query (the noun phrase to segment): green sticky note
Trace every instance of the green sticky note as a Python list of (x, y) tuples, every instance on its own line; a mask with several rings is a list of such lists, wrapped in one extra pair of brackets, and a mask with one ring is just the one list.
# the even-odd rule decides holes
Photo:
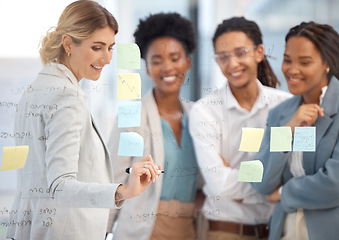
[(7, 226), (6, 228), (5, 225), (6, 224), (1, 224), (0, 227), (0, 239), (6, 239)]
[(242, 133), (241, 142), (239, 147), (239, 151), (252, 152), (258, 152), (260, 148), (261, 143), (263, 138), (264, 133), (264, 129), (262, 128), (242, 128)]
[(287, 127), (283, 126), (285, 127), (271, 127), (270, 149), (271, 152), (287, 151), (291, 151), (292, 149), (292, 134), (291, 127)]
[(141, 59), (140, 50), (137, 44), (133, 43), (119, 43), (121, 44), (117, 44), (117, 68), (120, 69), (140, 69), (140, 63)]
[(3, 156), (1, 169), (0, 171), (12, 170), (17, 169), (23, 168), (25, 165), (29, 150), (29, 146), (26, 145), (24, 146), (23, 146), (3, 147)]
[(263, 166), (261, 161), (259, 160), (253, 160), (251, 161), (245, 161), (241, 162), (239, 170), (238, 179), (236, 179), (240, 182), (260, 182), (262, 181), (263, 171)]

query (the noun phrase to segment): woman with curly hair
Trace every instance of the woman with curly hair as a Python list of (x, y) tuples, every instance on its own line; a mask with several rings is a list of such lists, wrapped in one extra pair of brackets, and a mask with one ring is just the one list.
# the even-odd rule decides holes
[[(198, 169), (192, 142), (188, 129), (188, 116), (189, 102), (179, 98), (180, 89), (184, 82), (187, 72), (191, 66), (191, 59), (189, 55), (194, 50), (196, 43), (194, 30), (191, 22), (176, 13), (160, 14), (151, 15), (144, 20), (140, 20), (138, 27), (134, 34), (135, 40), (141, 50), (141, 56), (146, 62), (147, 74), (153, 79), (154, 87), (142, 100), (141, 127), (128, 129), (124, 128), (120, 129), (115, 126), (112, 132), (112, 137), (109, 146), (113, 160), (114, 168), (124, 169), (129, 167), (140, 158), (136, 157), (123, 157), (117, 156), (118, 145), (115, 141), (119, 135), (119, 130), (124, 132), (129, 131), (137, 132), (144, 138), (144, 154), (152, 154), (156, 164), (163, 166), (164, 173), (150, 189), (134, 199), (125, 203), (126, 207), (115, 215), (117, 226), (113, 239), (137, 239), (141, 240), (156, 239), (196, 239), (193, 222), (196, 213), (194, 201), (196, 196)], [(115, 171), (116, 176), (122, 183), (126, 182), (128, 177), (123, 171)]]

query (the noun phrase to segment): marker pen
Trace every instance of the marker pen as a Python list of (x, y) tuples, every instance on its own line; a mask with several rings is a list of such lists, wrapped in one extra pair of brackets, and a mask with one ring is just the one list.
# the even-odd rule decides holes
[[(126, 173), (131, 174), (132, 172), (132, 168), (126, 168)], [(157, 174), (158, 172), (158, 174), (165, 173), (164, 170), (158, 170)]]

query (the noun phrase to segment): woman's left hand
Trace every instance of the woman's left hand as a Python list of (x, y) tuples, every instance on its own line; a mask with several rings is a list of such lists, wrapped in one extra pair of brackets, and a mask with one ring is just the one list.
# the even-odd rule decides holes
[(134, 197), (138, 195), (148, 188), (151, 184), (151, 183), (155, 181), (159, 175), (158, 173), (158, 169), (161, 170), (161, 166), (156, 166), (150, 154), (141, 160), (133, 164), (132, 168), (133, 170), (129, 179), (127, 185), (122, 185), (118, 187), (117, 192), (120, 196), (120, 199), (115, 200), (122, 200)]

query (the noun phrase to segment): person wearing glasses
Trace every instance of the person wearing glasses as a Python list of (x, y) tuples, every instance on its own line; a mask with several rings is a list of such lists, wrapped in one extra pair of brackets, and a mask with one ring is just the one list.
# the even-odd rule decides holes
[(290, 97), (290, 94), (274, 88), (279, 83), (270, 66), (265, 56), (261, 32), (257, 24), (242, 17), (235, 17), (223, 21), (216, 29), (213, 40), (216, 61), (227, 81), (225, 86), (212, 94), (208, 95), (194, 104), (190, 112), (189, 126), (195, 147), (198, 163), (205, 182), (203, 189), (206, 199), (202, 211), (209, 223), (208, 240), (226, 239), (249, 240), (267, 238), (268, 234), (266, 227), (271, 214), (272, 206), (264, 196), (256, 192), (249, 182), (237, 182), (240, 162), (254, 159), (256, 153), (238, 151), (243, 127), (265, 128), (267, 115), (270, 109)]

